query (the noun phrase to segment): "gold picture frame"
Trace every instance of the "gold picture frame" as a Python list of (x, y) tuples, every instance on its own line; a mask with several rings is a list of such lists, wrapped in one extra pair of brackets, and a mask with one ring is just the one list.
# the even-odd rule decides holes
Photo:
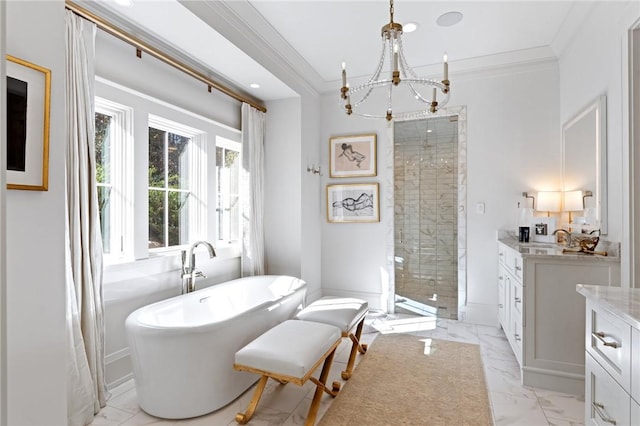
[(359, 184), (331, 184), (326, 186), (327, 218), (327, 222), (349, 222), (353, 223), (362, 222), (380, 222), (379, 183), (361, 183)]
[(7, 54), (6, 72), (7, 76), (7, 143), (6, 181), (8, 189), (48, 191), (48, 184), (49, 142), (50, 112), (51, 70)]
[(339, 136), (330, 138), (329, 143), (329, 147), (330, 177), (368, 177), (377, 175), (377, 157), (376, 152), (377, 134), (365, 134), (363, 135)]

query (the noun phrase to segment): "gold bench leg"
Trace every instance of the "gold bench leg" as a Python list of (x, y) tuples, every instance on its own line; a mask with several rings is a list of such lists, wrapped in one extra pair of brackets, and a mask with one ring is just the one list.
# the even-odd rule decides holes
[(245, 413), (238, 413), (235, 417), (236, 422), (243, 425), (249, 422), (254, 413), (263, 392), (269, 377), (263, 374), (260, 379), (251, 401)]
[[(333, 351), (326, 357), (323, 366), (319, 379), (311, 378), (311, 380), (317, 385), (311, 405), (309, 409), (306, 421), (304, 426), (313, 426), (318, 412), (322, 395), (325, 391), (331, 394), (325, 385), (328, 377), (335, 352), (335, 346)], [(334, 383), (334, 393), (337, 394), (336, 383)], [(339, 389), (339, 383), (338, 385), (338, 391)]]
[(355, 362), (356, 356), (356, 352), (360, 352), (361, 354), (365, 354), (367, 349), (367, 344), (360, 344), (360, 340), (365, 318), (363, 317), (362, 321), (357, 326), (355, 335), (350, 332), (349, 337), (352, 341), (352, 345), (347, 367), (346, 370), (341, 372), (341, 376), (343, 380), (347, 380), (351, 377), (353, 370)]

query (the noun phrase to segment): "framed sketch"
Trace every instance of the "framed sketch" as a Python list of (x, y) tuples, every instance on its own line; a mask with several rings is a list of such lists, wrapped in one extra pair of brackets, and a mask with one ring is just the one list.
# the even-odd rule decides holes
[(366, 184), (335, 184), (327, 185), (326, 191), (327, 205), (327, 218), (328, 222), (379, 222), (379, 187), (378, 183), (370, 183)]
[(6, 174), (7, 188), (44, 191), (48, 190), (49, 127), (50, 109), (51, 72), (47, 69), (7, 54), (6, 72), (7, 76), (7, 133), (6, 137), (7, 145)]
[(376, 142), (377, 138), (376, 134), (367, 134), (363, 135), (330, 137), (330, 150), (329, 154), (330, 170), (330, 177), (360, 177), (377, 176), (376, 165), (377, 161), (376, 156)]

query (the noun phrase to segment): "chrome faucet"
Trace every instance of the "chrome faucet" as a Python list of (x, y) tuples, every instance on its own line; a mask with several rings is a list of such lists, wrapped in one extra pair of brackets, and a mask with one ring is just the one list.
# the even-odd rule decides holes
[(571, 247), (572, 244), (571, 239), (571, 232), (568, 231), (564, 229), (560, 228), (561, 229), (556, 229), (553, 233), (553, 235), (555, 235), (559, 232), (564, 232), (566, 235), (566, 241), (567, 241), (566, 245), (567, 247)]
[(183, 284), (182, 293), (188, 293), (195, 290), (195, 278), (198, 277), (207, 278), (200, 270), (196, 270), (196, 262), (194, 250), (198, 245), (202, 244), (206, 246), (208, 250), (210, 258), (216, 257), (215, 248), (208, 242), (203, 240), (201, 241), (197, 241), (191, 245), (187, 256), (186, 250), (182, 250), (181, 254), (182, 256), (182, 274)]

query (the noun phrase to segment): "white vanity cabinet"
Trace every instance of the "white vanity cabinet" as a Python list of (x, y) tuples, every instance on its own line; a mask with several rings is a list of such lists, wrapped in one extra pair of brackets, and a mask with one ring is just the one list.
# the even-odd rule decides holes
[(585, 357), (586, 361), (585, 404), (585, 425), (640, 425), (640, 289), (605, 288), (578, 284), (576, 291), (586, 297)]
[(563, 254), (560, 246), (539, 247), (533, 244), (521, 244), (499, 240), (498, 245), (499, 264), (498, 269), (498, 310), (499, 320), (521, 369), (521, 382), (525, 385), (578, 395), (582, 395), (584, 391), (585, 364), (584, 325), (585, 306), (583, 298), (575, 291), (576, 283), (612, 286), (619, 286), (620, 266), (618, 258), (598, 258), (587, 255)]

